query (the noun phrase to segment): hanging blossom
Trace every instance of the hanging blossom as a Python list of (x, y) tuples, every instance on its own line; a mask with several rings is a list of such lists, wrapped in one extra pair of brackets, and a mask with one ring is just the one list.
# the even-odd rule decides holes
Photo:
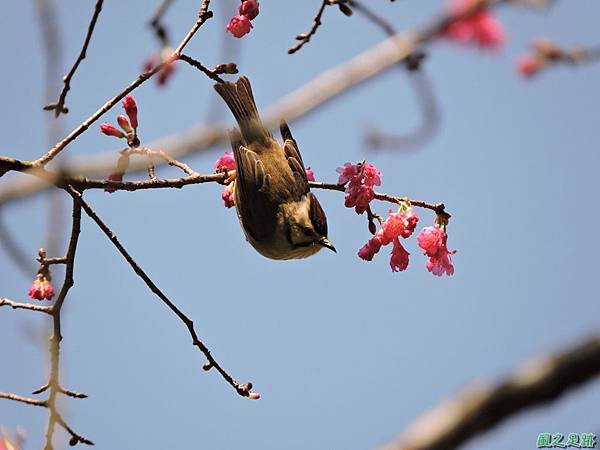
[(42, 300), (46, 299), (49, 300), (54, 296), (54, 290), (51, 281), (51, 276), (48, 264), (44, 264), (44, 260), (46, 257), (46, 252), (44, 248), (40, 248), (38, 253), (39, 255), (40, 266), (35, 279), (31, 287), (28, 292), (29, 297), (33, 299)]
[(428, 271), (437, 276), (441, 276), (445, 274), (450, 275), (454, 275), (454, 267), (452, 262), (451, 255), (455, 254), (456, 250), (450, 251), (447, 247), (447, 235), (444, 229), (437, 224), (436, 225), (423, 228), (417, 237), (417, 241), (419, 246), (424, 252), (428, 259), (426, 266)]
[(226, 30), (232, 34), (235, 38), (240, 38), (249, 33), (253, 27), (251, 21), (259, 15), (259, 2), (255, 0), (244, 0), (240, 6), (238, 15), (232, 17), (226, 28)]
[[(463, 43), (476, 44), (483, 48), (499, 48), (506, 40), (504, 28), (502, 24), (492, 13), (489, 9), (484, 7), (479, 9), (473, 13), (456, 19), (451, 21), (440, 34), (449, 39)], [(474, 7), (476, 2), (481, 2), (484, 0), (453, 0), (451, 6), (451, 13), (457, 16), (464, 14), (465, 10), (469, 8)]]
[(408, 266), (409, 260), (409, 253), (402, 245), (399, 238), (407, 238), (411, 236), (415, 229), (419, 219), (414, 210), (409, 206), (403, 205), (398, 212), (389, 211), (387, 219), (382, 224), (380, 230), (359, 250), (358, 255), (362, 260), (371, 261), (380, 250), (382, 246), (393, 244), (390, 259), (390, 266), (393, 272), (405, 270)]
[(350, 208), (354, 207), (357, 214), (363, 214), (368, 208), (370, 203), (374, 198), (374, 191), (373, 187), (381, 185), (381, 179), (382, 173), (373, 165), (365, 162), (357, 164), (353, 164), (346, 162), (343, 167), (339, 167), (335, 170), (340, 174), (337, 184), (346, 184), (345, 206)]
[[(233, 152), (226, 152), (216, 160), (214, 166), (215, 172), (227, 172), (235, 170), (236, 168), (235, 158), (234, 157)], [(227, 185), (223, 191), (221, 196), (225, 207), (228, 208), (235, 206), (235, 181), (233, 181)]]

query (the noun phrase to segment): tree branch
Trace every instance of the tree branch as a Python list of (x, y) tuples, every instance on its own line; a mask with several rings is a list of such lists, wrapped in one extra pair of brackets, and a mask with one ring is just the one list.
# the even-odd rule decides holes
[(52, 306), (46, 306), (27, 303), (21, 303), (13, 301), (9, 299), (0, 297), (0, 307), (4, 306), (8, 306), (14, 309), (23, 309), (33, 311), (42, 312), (47, 314), (52, 315)]
[(215, 360), (207, 346), (199, 339), (194, 327), (193, 321), (184, 314), (158, 287), (127, 251), (121, 243), (114, 232), (106, 225), (85, 201), (81, 193), (68, 186), (68, 191), (76, 202), (81, 206), (86, 213), (96, 224), (122, 255), (134, 271), (144, 282), (153, 293), (185, 324), (192, 339), (192, 344), (200, 349), (208, 361), (208, 365), (204, 365), (205, 369), (215, 368), (225, 380), (229, 384), (234, 388), (239, 395), (246, 397), (251, 395), (252, 383), (241, 384), (234, 379), (230, 374), (223, 369), (219, 363)]
[(43, 109), (47, 111), (55, 110), (55, 117), (58, 117), (62, 113), (68, 113), (68, 108), (65, 107), (65, 102), (67, 94), (70, 88), (70, 83), (81, 62), (85, 59), (87, 50), (98, 18), (102, 9), (103, 1), (105, 0), (97, 0), (92, 18), (88, 26), (87, 33), (82, 48), (78, 57), (71, 69), (63, 79), (64, 86), (59, 96), (58, 101), (47, 104)]
[(424, 415), (415, 422), (396, 440), (385, 446), (380, 450), (454, 450), (472, 438), (487, 431), (507, 419), (529, 408), (553, 401), (568, 391), (592, 379), (600, 373), (600, 335), (596, 335), (559, 353), (527, 363), (505, 379), (493, 385), (477, 385), (455, 396)]
[[(403, 61), (417, 49), (437, 37), (440, 31), (452, 20), (459, 19), (462, 15), (447, 14), (413, 32), (396, 34), (353, 58), (347, 62), (328, 70), (281, 99), (266, 109), (263, 118), (268, 129), (278, 128), (281, 117), (291, 122), (312, 112), (335, 98)], [(228, 139), (228, 124), (218, 124), (207, 127), (196, 127), (191, 131), (165, 138), (148, 146), (154, 148), (162, 148), (175, 158), (180, 159), (188, 154), (205, 150)], [(68, 172), (91, 176), (103, 176), (112, 169), (115, 151), (110, 152), (65, 163), (64, 170)], [(18, 180), (12, 183), (5, 183), (4, 188), (0, 190), (0, 204), (23, 197), (44, 189), (45, 185), (39, 182), (28, 180)], [(477, 3), (477, 8), (492, 7), (509, 0), (487, 0)], [(129, 172), (146, 171), (147, 165), (135, 162), (130, 165)], [(464, 15), (472, 14), (474, 9), (466, 9)]]
[(173, 53), (170, 58), (158, 64), (153, 68), (139, 76), (119, 93), (108, 101), (73, 131), (49, 150), (48, 152), (32, 163), (36, 167), (42, 167), (53, 159), (69, 144), (85, 131), (95, 122), (128, 94), (138, 87), (157, 73), (166, 65), (171, 63), (180, 57), (182, 51), (205, 21), (212, 17), (212, 12), (208, 10), (210, 0), (203, 0), (200, 9), (197, 20), (177, 48)]

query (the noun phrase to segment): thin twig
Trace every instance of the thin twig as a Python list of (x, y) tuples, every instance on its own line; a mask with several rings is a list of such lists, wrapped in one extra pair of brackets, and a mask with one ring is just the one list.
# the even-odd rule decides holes
[(478, 384), (443, 403), (416, 421), (395, 441), (382, 448), (382, 450), (454, 450), (472, 438), (485, 432), (507, 419), (529, 408), (553, 401), (568, 391), (583, 384), (600, 374), (600, 335), (596, 335), (555, 355), (529, 362), (508, 377), (493, 385)]
[(288, 54), (292, 54), (296, 52), (302, 48), (306, 44), (310, 41), (311, 37), (316, 34), (317, 30), (322, 23), (321, 19), (324, 12), (325, 8), (331, 4), (329, 0), (322, 0), (321, 4), (314, 17), (311, 27), (308, 32), (297, 35), (296, 38), (299, 42), (293, 46), (288, 49)]
[(144, 282), (153, 293), (185, 324), (192, 339), (192, 344), (200, 349), (208, 361), (208, 368), (214, 367), (221, 375), (236, 391), (241, 396), (248, 397), (251, 389), (251, 383), (241, 384), (234, 379), (230, 374), (223, 369), (219, 363), (215, 360), (207, 346), (199, 339), (194, 327), (193, 321), (184, 314), (158, 287), (127, 251), (121, 243), (114, 232), (104, 223), (83, 198), (82, 194), (69, 186), (67, 190), (73, 198), (83, 209), (86, 213), (97, 225), (122, 255), (134, 271)]
[[(270, 129), (277, 128), (282, 117), (290, 122), (318, 109), (333, 99), (404, 61), (427, 42), (439, 36), (439, 32), (453, 20), (458, 20), (463, 16), (447, 14), (409, 33), (400, 33), (380, 43), (336, 67), (329, 69), (304, 85), (282, 98), (266, 110), (263, 116), (266, 127)], [(162, 148), (175, 158), (179, 159), (188, 154), (205, 150), (228, 139), (228, 124), (218, 124), (205, 127), (197, 127), (193, 130), (181, 133), (174, 137), (162, 139), (158, 144), (148, 146)], [(66, 163), (65, 168), (67, 172), (101, 176), (111, 170), (114, 158), (114, 150), (91, 158), (87, 157), (79, 161)], [(7, 182), (0, 191), (0, 204), (15, 200), (39, 191), (48, 186), (35, 180), (17, 180), (11, 183)], [(488, 0), (478, 3), (479, 7), (493, 7), (509, 0)], [(140, 162), (132, 164), (129, 168), (129, 173), (148, 169), (146, 164)], [(472, 10), (466, 10), (464, 14), (472, 14)]]
[(184, 54), (179, 55), (179, 59), (198, 69), (210, 78), (215, 81), (219, 83), (224, 83), (224, 80), (217, 74), (214, 71), (207, 68), (198, 61)]
[(36, 167), (42, 167), (53, 159), (69, 144), (84, 132), (95, 122), (128, 94), (138, 87), (157, 73), (166, 65), (171, 63), (178, 58), (185, 47), (198, 30), (208, 19), (212, 17), (212, 12), (208, 10), (210, 0), (203, 0), (197, 19), (191, 29), (171, 56), (148, 71), (140, 75), (123, 90), (108, 101), (80, 125), (54, 146), (49, 151), (31, 164)]
[(71, 235), (66, 255), (66, 264), (64, 280), (58, 297), (52, 308), (53, 328), (53, 332), (50, 342), (50, 349), (51, 365), (48, 386), (49, 390), (48, 407), (50, 411), (47, 428), (45, 450), (49, 450), (53, 449), (52, 440), (56, 422), (64, 422), (58, 412), (56, 402), (56, 397), (62, 390), (59, 377), (60, 343), (62, 339), (61, 328), (61, 310), (70, 289), (74, 284), (74, 280), (73, 276), (76, 251), (80, 232), (81, 216), (81, 208), (78, 202), (73, 200)]
[(44, 110), (49, 111), (54, 110), (55, 114), (56, 118), (62, 113), (68, 113), (68, 108), (65, 107), (65, 102), (67, 94), (70, 88), (70, 83), (81, 62), (86, 58), (86, 52), (90, 42), (98, 18), (101, 12), (103, 3), (104, 0), (97, 0), (92, 18), (89, 24), (84, 42), (82, 48), (78, 57), (71, 69), (63, 79), (64, 85), (57, 102), (50, 103), (44, 107)]
[(0, 398), (14, 401), (24, 403), (30, 405), (44, 407), (48, 406), (46, 400), (39, 400), (26, 397), (15, 394), (9, 393), (0, 392)]
[(42, 312), (47, 314), (52, 315), (52, 306), (47, 306), (25, 303), (16, 302), (6, 298), (0, 298), (0, 307), (4, 306), (8, 306), (14, 309), (21, 309), (33, 311)]

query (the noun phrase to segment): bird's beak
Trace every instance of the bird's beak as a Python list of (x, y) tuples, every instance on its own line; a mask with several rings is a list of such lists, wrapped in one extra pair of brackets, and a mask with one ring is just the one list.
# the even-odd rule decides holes
[(327, 238), (323, 237), (317, 242), (321, 245), (337, 253), (336, 249), (334, 246)]

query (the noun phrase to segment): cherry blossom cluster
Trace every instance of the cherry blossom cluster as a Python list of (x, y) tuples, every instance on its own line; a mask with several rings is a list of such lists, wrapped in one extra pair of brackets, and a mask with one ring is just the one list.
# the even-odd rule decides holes
[(338, 180), (338, 184), (342, 185), (346, 185), (345, 196), (345, 206), (350, 208), (354, 207), (357, 214), (363, 214), (368, 208), (370, 203), (374, 198), (374, 186), (381, 186), (381, 178), (382, 174), (374, 165), (364, 162), (357, 164), (352, 164), (348, 162), (342, 167), (337, 167), (336, 172), (340, 174)]
[[(482, 0), (454, 0), (451, 5), (451, 11), (453, 15), (462, 17), (457, 18), (449, 23), (442, 32), (442, 36), (448, 39), (467, 44), (475, 44), (482, 48), (496, 48), (501, 46), (505, 41), (505, 33), (504, 28), (500, 21), (496, 18), (488, 8), (481, 8), (477, 9), (477, 3)], [(476, 8), (473, 13), (462, 16), (471, 8)]]
[(126, 138), (129, 146), (132, 147), (139, 145), (139, 139), (137, 138), (138, 118), (138, 111), (137, 104), (132, 94), (127, 94), (122, 102), (122, 106), (124, 109), (127, 116), (123, 115), (117, 115), (117, 121), (121, 130), (114, 126), (113, 124), (107, 122), (100, 124), (100, 130), (104, 135), (120, 138)]
[[(138, 123), (138, 110), (137, 103), (132, 95), (128, 94), (121, 102), (127, 116), (121, 115), (117, 115), (117, 121), (121, 129), (120, 130), (110, 123), (102, 123), (99, 128), (103, 134), (119, 138), (126, 138), (127, 142), (130, 147), (137, 147), (140, 143), (137, 133)], [(108, 181), (123, 181), (123, 178), (129, 166), (129, 155), (126, 153), (122, 153), (117, 162), (116, 169), (107, 178)], [(115, 190), (111, 188), (105, 188), (105, 192), (113, 193)]]
[[(236, 164), (233, 152), (226, 152), (215, 161), (214, 168), (215, 172), (228, 172), (236, 170)], [(225, 207), (228, 208), (235, 206), (235, 181), (229, 181), (222, 193), (222, 199)], [(314, 171), (309, 167), (305, 169), (308, 181), (315, 181)]]
[(379, 252), (382, 246), (393, 244), (391, 253), (390, 264), (392, 271), (403, 271), (408, 267), (409, 259), (409, 253), (402, 245), (400, 241), (400, 237), (405, 239), (411, 236), (415, 229), (419, 219), (413, 209), (407, 204), (403, 204), (400, 208), (398, 212), (389, 211), (388, 218), (382, 222), (380, 230), (359, 250), (358, 255), (362, 260), (371, 261), (375, 255)]
[(259, 2), (256, 0), (243, 0), (239, 8), (239, 14), (231, 18), (231, 19), (226, 28), (226, 30), (232, 34), (235, 38), (240, 38), (249, 33), (253, 27), (251, 21), (259, 15)]
[[(400, 240), (409, 238), (415, 231), (419, 218), (408, 200), (401, 202), (398, 211), (389, 210), (388, 217), (384, 219), (372, 213), (370, 209), (370, 203), (375, 197), (374, 187), (381, 184), (381, 173), (375, 165), (363, 161), (357, 164), (347, 163), (335, 170), (339, 173), (338, 185), (345, 185), (345, 206), (354, 208), (358, 215), (368, 211), (369, 221), (369, 229), (374, 236), (357, 252), (360, 258), (367, 261), (372, 261), (376, 254), (385, 246), (392, 244), (390, 259), (390, 266), (393, 272), (404, 271), (408, 266), (410, 253), (405, 249)], [(418, 245), (428, 257), (427, 268), (432, 274), (439, 276), (444, 274), (451, 275), (455, 272), (450, 256), (456, 252), (447, 250), (447, 237), (445, 229), (448, 220), (438, 216), (436, 225), (423, 228), (417, 238)], [(380, 230), (376, 226), (372, 218), (377, 218), (380, 223)]]
[(54, 295), (54, 289), (51, 282), (51, 275), (49, 265), (45, 263), (46, 253), (45, 249), (41, 248), (39, 250), (39, 256), (40, 266), (32, 285), (28, 292), (30, 298), (38, 300), (51, 300)]

